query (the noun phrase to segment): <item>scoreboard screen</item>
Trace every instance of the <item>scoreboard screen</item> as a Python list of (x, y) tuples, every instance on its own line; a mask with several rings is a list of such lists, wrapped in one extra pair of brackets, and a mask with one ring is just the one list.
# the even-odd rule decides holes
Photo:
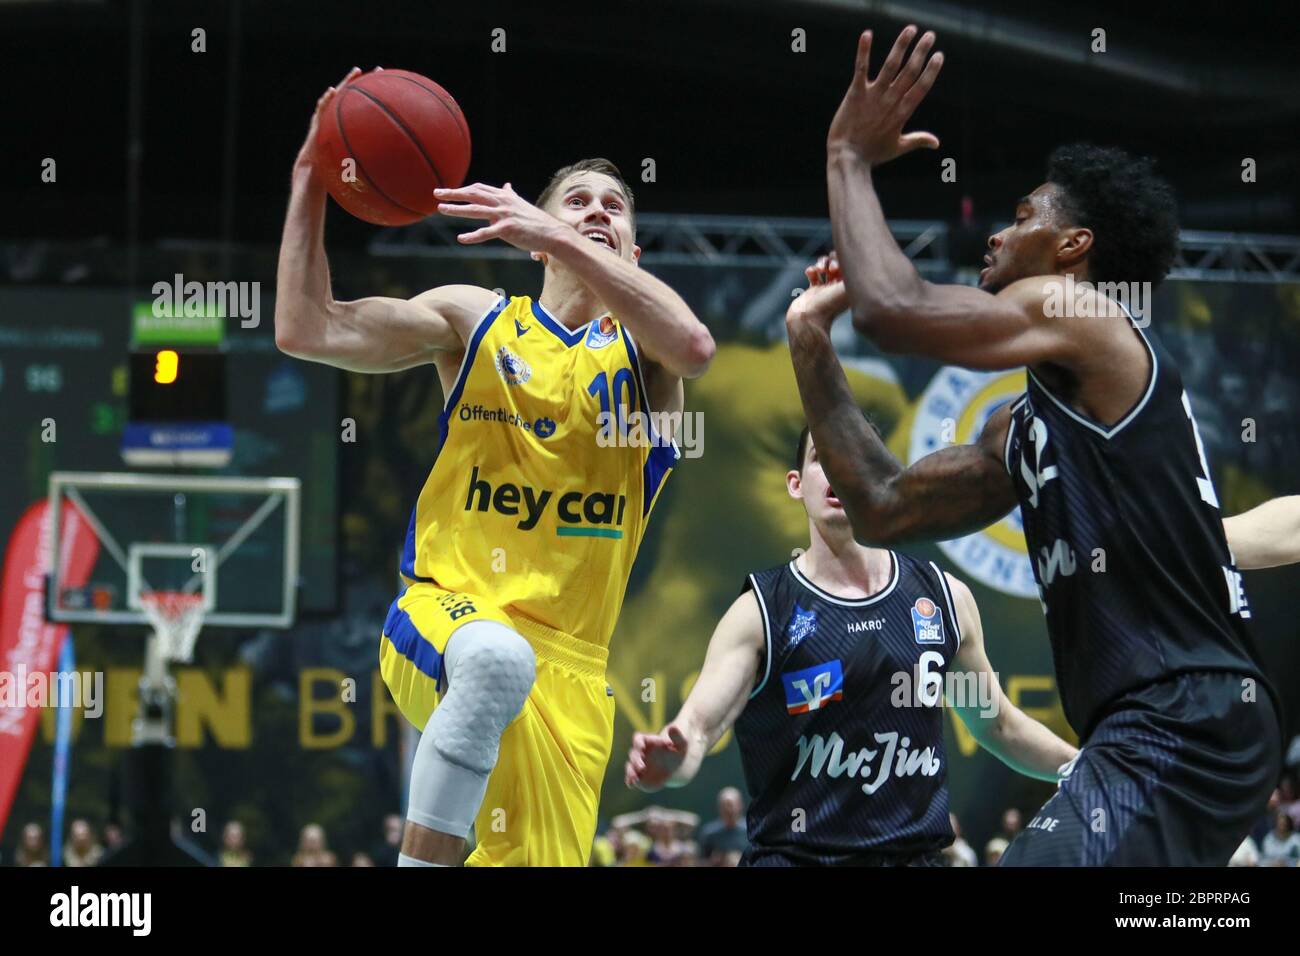
[(298, 477), (302, 483), (300, 613), (327, 613), (337, 610), (340, 375), (326, 366), (294, 360), (278, 351), (269, 322), (256, 329), (231, 328), (221, 350), (186, 344), (153, 343), (132, 347), (131, 299), (114, 290), (49, 287), (0, 287), (0, 458), (10, 467), (0, 468), (0, 547), (28, 506), (46, 497), (50, 471), (170, 472), (173, 466), (123, 464), (124, 435), (135, 423), (156, 422), (155, 430), (196, 431), (186, 426), (194, 422), (218, 423), (233, 433), (228, 464), (204, 474)]
[(129, 415), (132, 422), (221, 422), (226, 420), (226, 355), (216, 350), (195, 350), (151, 348), (135, 350), (129, 356)]

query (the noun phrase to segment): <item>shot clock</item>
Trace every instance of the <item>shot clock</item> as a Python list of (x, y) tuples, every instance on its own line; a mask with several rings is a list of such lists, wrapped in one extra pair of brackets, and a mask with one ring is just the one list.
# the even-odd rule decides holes
[(128, 421), (123, 432), (122, 456), (127, 465), (220, 468), (230, 463), (234, 432), (227, 417), (226, 354), (223, 349), (224, 319), (218, 315), (163, 315), (152, 301), (137, 304), (133, 320), (133, 337), (129, 360), (129, 384)]

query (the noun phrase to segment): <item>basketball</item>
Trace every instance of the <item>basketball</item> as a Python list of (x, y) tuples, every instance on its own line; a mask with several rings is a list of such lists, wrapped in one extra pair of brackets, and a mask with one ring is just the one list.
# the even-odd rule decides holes
[(375, 70), (361, 75), (341, 87), (321, 119), (315, 143), (321, 170), (325, 171), (328, 191), (343, 208), (360, 219), (377, 225), (398, 226), (415, 222), (435, 212), (434, 188), (461, 186), (470, 162), (471, 144), (468, 127), (458, 103), (442, 86), (418, 74), (403, 70)]

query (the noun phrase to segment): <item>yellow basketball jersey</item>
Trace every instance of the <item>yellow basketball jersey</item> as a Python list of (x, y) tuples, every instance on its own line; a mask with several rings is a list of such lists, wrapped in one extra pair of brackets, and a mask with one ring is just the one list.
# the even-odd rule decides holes
[(500, 300), (474, 327), (454, 386), (445, 399), (437, 457), (412, 514), (401, 566), (403, 577), (489, 598), (516, 618), (605, 648), (618, 617), (633, 562), (658, 495), (679, 454), (675, 445), (660, 438), (649, 419), (642, 370), (634, 341), (625, 328), (608, 315), (572, 332), (527, 296)]

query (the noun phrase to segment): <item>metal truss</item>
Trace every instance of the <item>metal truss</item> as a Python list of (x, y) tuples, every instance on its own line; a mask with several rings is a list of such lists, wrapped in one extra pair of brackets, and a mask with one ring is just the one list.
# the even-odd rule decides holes
[[(646, 213), (637, 218), (637, 237), (646, 265), (694, 265), (736, 267), (784, 267), (809, 261), (832, 247), (829, 220), (799, 218), (657, 214)], [(1205, 281), (1300, 282), (1300, 237), (1228, 233), (1185, 230), (1170, 278)], [(379, 256), (425, 256), (439, 258), (519, 258), (525, 254), (501, 243), (461, 247), (454, 238), (467, 227), (462, 223), (434, 216), (412, 226), (385, 230), (371, 242), (370, 253)], [(930, 220), (891, 220), (890, 225), (895, 240), (923, 274), (946, 274), (957, 268), (950, 260), (948, 223)]]
[[(806, 263), (833, 248), (829, 219), (658, 214), (646, 213), (637, 216), (637, 241), (642, 249), (642, 262), (648, 265), (707, 265), (733, 267), (785, 267), (793, 263)], [(518, 258), (525, 254), (500, 243), (469, 246), (457, 245), (455, 235), (466, 230), (465, 224), (435, 216), (408, 227), (385, 230), (369, 245), (372, 255), (421, 256), (460, 258)], [(948, 270), (948, 226), (941, 221), (896, 220), (890, 223), (894, 237), (923, 272)]]

